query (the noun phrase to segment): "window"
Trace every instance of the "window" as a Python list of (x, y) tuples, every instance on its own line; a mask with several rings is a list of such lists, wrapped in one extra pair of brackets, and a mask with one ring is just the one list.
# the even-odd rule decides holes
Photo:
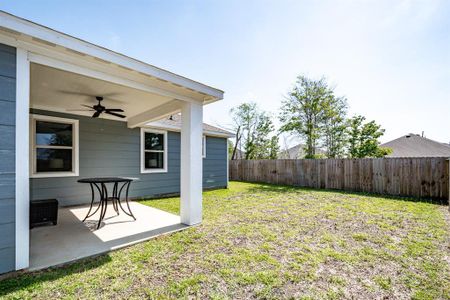
[(78, 120), (69, 119), (46, 116), (38, 115), (31, 115), (31, 148), (30, 155), (32, 156), (30, 160), (31, 164), (31, 177), (39, 178), (46, 177), (55, 177), (78, 176)]
[(141, 128), (141, 173), (148, 173), (167, 172), (167, 131), (159, 131), (151, 129), (147, 129)]
[(202, 140), (202, 157), (205, 158), (206, 158), (206, 137), (207, 136), (203, 135)]

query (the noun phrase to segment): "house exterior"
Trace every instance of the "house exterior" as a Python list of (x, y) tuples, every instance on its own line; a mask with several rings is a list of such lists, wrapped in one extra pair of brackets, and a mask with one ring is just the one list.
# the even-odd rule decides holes
[[(31, 122), (38, 120), (59, 120), (54, 117), (64, 120), (78, 120), (79, 167), (78, 176), (66, 176), (42, 177), (38, 174), (32, 174), (30, 181), (30, 200), (57, 198), (60, 206), (69, 206), (90, 203), (91, 191), (76, 181), (80, 178), (106, 176), (113, 174), (140, 179), (133, 183), (130, 192), (130, 197), (136, 199), (146, 199), (160, 196), (180, 194), (180, 143), (181, 116), (177, 115), (177, 121), (166, 118), (158, 121), (149, 123), (140, 128), (127, 128), (126, 123), (121, 121), (103, 119), (49, 111), (31, 109)], [(225, 130), (203, 123), (202, 157), (203, 169), (203, 189), (226, 188), (228, 184), (227, 157), (227, 139), (231, 134)], [(161, 149), (163, 166), (159, 168), (146, 169), (141, 161), (143, 148), (141, 142), (145, 134), (159, 134), (165, 142)]]
[(393, 140), (385, 143), (380, 146), (392, 149), (392, 153), (385, 157), (450, 157), (450, 145), (432, 140), (417, 134), (410, 133)]
[[(57, 198), (62, 206), (76, 205), (90, 201), (90, 190), (77, 182), (79, 178), (101, 176), (123, 176), (139, 178), (129, 191), (132, 198), (152, 197), (165, 194), (180, 193), (180, 224), (195, 225), (202, 221), (202, 188), (227, 187), (227, 139), (231, 133), (203, 124), (203, 106), (223, 99), (223, 91), (217, 89), (51, 29), (0, 11), (0, 236), (0, 273), (23, 269), (30, 265), (30, 241), (29, 214), (30, 200), (37, 199)], [(94, 118), (88, 106), (97, 105), (96, 96), (104, 97), (102, 106), (123, 110), (124, 118), (104, 113)], [(182, 116), (172, 123), (166, 119), (178, 114)]]

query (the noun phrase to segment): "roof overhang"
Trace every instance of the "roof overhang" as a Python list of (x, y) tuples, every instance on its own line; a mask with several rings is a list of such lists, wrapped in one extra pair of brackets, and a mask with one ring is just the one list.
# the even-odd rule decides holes
[(118, 77), (131, 81), (157, 92), (164, 93), (171, 98), (183, 101), (198, 101), (205, 104), (223, 99), (223, 91), (159, 68), (105, 48), (68, 35), (19, 17), (0, 11), (0, 42), (9, 45), (25, 49), (33, 55), (34, 62), (55, 60), (56, 61), (83, 67), (106, 74), (113, 74)]
[[(164, 130), (176, 132), (181, 132), (181, 128), (178, 126), (171, 126), (164, 124), (158, 124), (158, 122), (151, 122), (153, 123), (148, 123), (141, 127), (150, 128)], [(209, 130), (207, 130), (203, 129), (203, 134), (207, 136), (219, 137), (222, 138), (233, 138), (235, 134)]]

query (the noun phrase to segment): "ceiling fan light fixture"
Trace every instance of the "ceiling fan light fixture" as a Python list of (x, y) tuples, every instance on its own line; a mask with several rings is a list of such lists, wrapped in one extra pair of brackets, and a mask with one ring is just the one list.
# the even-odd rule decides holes
[(105, 106), (101, 105), (101, 101), (105, 99), (101, 96), (95, 96), (95, 97), (98, 102), (98, 104), (91, 106), (83, 104), (81, 106), (89, 108), (92, 111), (94, 111), (94, 114), (92, 116), (93, 118), (97, 118), (103, 113), (111, 115), (117, 117), (122, 118), (126, 118), (126, 116), (118, 113), (119, 112), (124, 112), (124, 110), (123, 109), (111, 108), (106, 108)]

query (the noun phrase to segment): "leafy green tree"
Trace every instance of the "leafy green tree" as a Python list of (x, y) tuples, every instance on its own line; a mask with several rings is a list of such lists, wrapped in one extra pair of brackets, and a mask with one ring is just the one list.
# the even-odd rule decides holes
[(347, 122), (346, 118), (347, 110), (347, 102), (345, 97), (336, 97), (332, 94), (324, 106), (325, 117), (323, 127), (323, 146), (326, 152), (326, 157), (333, 158), (344, 157), (347, 143)]
[(336, 98), (331, 87), (330, 89), (324, 77), (316, 81), (305, 76), (298, 76), (296, 83), (286, 99), (283, 101), (279, 118), (282, 124), (280, 130), (282, 132), (287, 132), (299, 135), (306, 143), (305, 150), (306, 154), (305, 158), (315, 158), (319, 143), (325, 132), (326, 139), (325, 140), (326, 147), (330, 147), (330, 154), (335, 156), (339, 151), (341, 144), (338, 134), (341, 130), (342, 120), (345, 116), (346, 103), (344, 98)]
[(277, 159), (279, 151), (280, 151), (279, 142), (278, 136), (274, 135), (276, 136), (272, 136), (272, 137), (270, 140), (268, 151), (268, 158), (271, 159)]
[(233, 117), (234, 125), (237, 133), (236, 140), (241, 146), (245, 154), (244, 159), (264, 159), (270, 157), (270, 150), (273, 132), (274, 132), (274, 125), (269, 115), (265, 112), (259, 109), (256, 103), (252, 102), (248, 103), (244, 103), (230, 110)]
[(364, 116), (358, 115), (349, 119), (347, 132), (349, 137), (348, 156), (354, 158), (377, 157), (383, 157), (391, 153), (391, 149), (380, 147), (379, 138), (384, 134), (385, 130), (381, 128), (381, 125), (376, 124), (375, 121), (365, 122), (366, 118)]

